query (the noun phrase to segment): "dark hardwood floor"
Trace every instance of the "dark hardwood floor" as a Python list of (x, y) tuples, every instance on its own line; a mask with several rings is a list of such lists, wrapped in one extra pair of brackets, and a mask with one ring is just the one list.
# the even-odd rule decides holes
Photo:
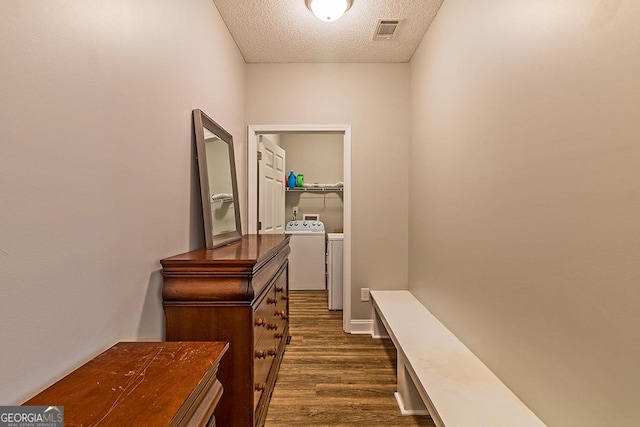
[(375, 426), (435, 426), (429, 416), (401, 416), (393, 393), (396, 388), (396, 353), (391, 340), (372, 339), (370, 335), (355, 335), (345, 334), (342, 329), (342, 311), (330, 312), (327, 308), (327, 293), (323, 291), (291, 291), (290, 296), (290, 316), (291, 344), (287, 347), (267, 414), (266, 427), (291, 426), (340, 426), (359, 425), (368, 427)]

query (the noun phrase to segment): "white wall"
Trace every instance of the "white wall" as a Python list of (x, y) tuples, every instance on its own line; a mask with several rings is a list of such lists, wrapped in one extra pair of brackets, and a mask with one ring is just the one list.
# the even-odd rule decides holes
[(260, 137), (267, 140), (272, 143), (278, 145), (276, 146), (281, 146), (281, 139), (282, 135), (280, 134), (262, 134), (258, 136)]
[[(0, 197), (0, 338), (0, 404), (18, 404), (117, 341), (163, 339), (160, 259), (203, 246), (202, 218), (192, 136), (191, 110), (199, 107), (235, 136), (238, 163), (245, 163), (244, 62), (211, 0), (172, 2), (111, 0), (107, 2), (78, 0), (34, 2), (12, 0), (0, 2), (0, 49), (3, 58), (0, 70)], [(246, 185), (241, 174), (240, 189)]]
[(640, 2), (612, 0), (533, 2), (521, 0), (491, 0), (480, 2), (446, 0), (411, 64), (412, 112), (412, 140), (410, 158), (410, 289), (550, 426), (637, 426), (637, 403), (640, 398), (640, 285)]
[(352, 124), (352, 228), (353, 232), (352, 275), (352, 318), (357, 319), (370, 319), (370, 304), (360, 302), (359, 287), (369, 287), (373, 289), (406, 287), (407, 278), (408, 216), (408, 196), (409, 90), (409, 64), (247, 64), (247, 123), (255, 124)]

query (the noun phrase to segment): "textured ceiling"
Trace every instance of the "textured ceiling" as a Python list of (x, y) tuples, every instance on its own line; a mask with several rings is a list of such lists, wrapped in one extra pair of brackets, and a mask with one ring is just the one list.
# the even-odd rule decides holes
[[(351, 8), (337, 22), (325, 22), (318, 19), (306, 8), (304, 0), (213, 0), (247, 63), (301, 63), (324, 62), (408, 62), (419, 44), (444, 0), (354, 0)], [(373, 41), (378, 19), (398, 19), (402, 21), (395, 38), (391, 40)]]

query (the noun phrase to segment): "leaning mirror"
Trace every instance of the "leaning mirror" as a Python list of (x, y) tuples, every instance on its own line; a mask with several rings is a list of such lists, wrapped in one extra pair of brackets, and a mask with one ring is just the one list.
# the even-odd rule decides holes
[(232, 136), (198, 108), (193, 113), (193, 117), (203, 210), (205, 238), (207, 248), (213, 248), (224, 245), (242, 238), (233, 143)]

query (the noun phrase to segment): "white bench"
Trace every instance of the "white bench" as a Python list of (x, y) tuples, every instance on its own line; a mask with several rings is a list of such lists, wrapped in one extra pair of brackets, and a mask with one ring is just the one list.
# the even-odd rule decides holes
[(397, 388), (396, 397), (402, 413), (406, 415), (430, 414), (436, 426), (457, 427), (509, 427), (546, 426), (543, 422), (526, 406), (460, 341), (442, 324), (408, 291), (372, 291), (370, 293), (373, 307), (374, 327), (373, 337), (390, 336), (397, 350)]

